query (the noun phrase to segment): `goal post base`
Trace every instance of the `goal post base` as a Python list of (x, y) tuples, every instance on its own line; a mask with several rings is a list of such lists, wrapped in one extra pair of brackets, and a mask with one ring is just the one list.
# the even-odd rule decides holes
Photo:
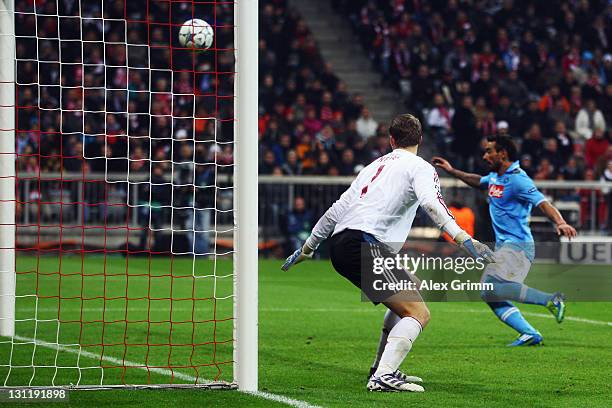
[(87, 385), (69, 386), (65, 385), (51, 386), (12, 386), (0, 387), (1, 390), (39, 390), (58, 389), (80, 391), (120, 390), (135, 390), (150, 389), (154, 390), (159, 389), (180, 389), (191, 390), (195, 389), (210, 390), (234, 390), (238, 389), (238, 385), (234, 383), (220, 382), (209, 382), (211, 383), (197, 384), (159, 384), (137, 385)]

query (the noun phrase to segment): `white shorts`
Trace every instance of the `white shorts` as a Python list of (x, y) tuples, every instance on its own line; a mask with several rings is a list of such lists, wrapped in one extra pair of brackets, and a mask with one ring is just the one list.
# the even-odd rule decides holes
[(516, 249), (506, 246), (494, 251), (496, 262), (488, 265), (485, 270), (482, 277), (482, 282), (487, 276), (491, 276), (508, 281), (523, 283), (526, 278), (532, 264), (526, 256), (524, 251)]

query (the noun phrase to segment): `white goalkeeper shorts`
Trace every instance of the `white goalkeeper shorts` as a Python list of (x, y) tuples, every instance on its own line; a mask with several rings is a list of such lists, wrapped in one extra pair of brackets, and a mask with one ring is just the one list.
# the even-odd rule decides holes
[(504, 246), (494, 252), (495, 256), (496, 262), (488, 265), (485, 270), (482, 277), (483, 282), (487, 276), (491, 276), (508, 281), (520, 283), (523, 283), (526, 278), (532, 264), (523, 251), (508, 246)]

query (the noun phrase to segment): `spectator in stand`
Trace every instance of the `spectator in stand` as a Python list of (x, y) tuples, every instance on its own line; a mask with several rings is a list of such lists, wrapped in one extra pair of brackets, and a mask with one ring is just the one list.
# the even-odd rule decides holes
[(499, 121), (503, 121), (507, 123), (510, 129), (513, 131), (518, 127), (519, 114), (517, 109), (512, 105), (510, 98), (506, 95), (501, 95), (497, 106), (495, 110), (495, 119)]
[(316, 135), (316, 140), (319, 145), (319, 147), (328, 151), (332, 149), (335, 143), (335, 137), (333, 129), (329, 124), (323, 126), (323, 128)]
[(428, 66), (423, 64), (419, 66), (416, 77), (412, 82), (410, 100), (409, 105), (416, 111), (421, 112), (429, 103), (432, 99), (435, 92), (434, 82), (430, 75), (430, 70)]
[(356, 162), (355, 164), (354, 153), (352, 149), (346, 148), (342, 153), (340, 162), (337, 166), (340, 175), (345, 176), (351, 176), (355, 174)]
[(490, 90), (495, 82), (491, 79), (490, 70), (486, 69), (481, 72), (479, 79), (474, 83), (473, 92), (476, 97), (488, 97)]
[(284, 175), (301, 175), (303, 172), (303, 165), (298, 159), (297, 153), (293, 150), (288, 150), (285, 163), (281, 167)]
[(595, 100), (589, 99), (586, 103), (585, 107), (579, 110), (575, 120), (575, 128), (578, 135), (585, 139), (589, 139), (595, 130), (599, 130), (604, 131), (606, 128), (606, 122), (604, 116), (601, 111), (597, 108)]
[(515, 71), (518, 69), (520, 62), (520, 58), (521, 58), (519, 49), (519, 45), (517, 42), (513, 42), (508, 50), (504, 53), (503, 53), (502, 57), (506, 70), (510, 72)]
[(491, 111), (486, 111), (486, 114), (484, 118), (478, 122), (478, 128), (480, 129), (482, 137), (485, 139), (490, 136), (496, 135), (498, 128), (498, 124), (496, 123), (494, 113)]
[(471, 165), (469, 160), (472, 156), (473, 152), (477, 150), (480, 140), (476, 126), (476, 118), (472, 111), (473, 108), (471, 96), (464, 96), (461, 107), (456, 110), (452, 120), (452, 127), (454, 131), (454, 138), (452, 142), (451, 149), (456, 156), (457, 166), (460, 168), (469, 170)]
[(320, 112), (319, 117), (324, 122), (332, 122), (335, 115), (335, 111), (333, 105), (333, 97), (331, 92), (325, 91), (322, 96)]
[(538, 98), (532, 95), (530, 97), (526, 107), (521, 114), (519, 127), (517, 130), (517, 135), (522, 135), (529, 131), (533, 124), (537, 124), (540, 128), (540, 130), (545, 128), (547, 124), (545, 114), (539, 110), (538, 103)]
[(607, 166), (607, 164), (611, 159), (612, 161), (612, 145), (610, 145), (604, 155), (603, 155), (598, 158), (594, 167), (594, 173), (596, 177), (600, 176), (604, 171)]
[(557, 100), (561, 100), (562, 106), (564, 111), (569, 112), (570, 110), (570, 106), (568, 100), (561, 94), (559, 85), (552, 85), (541, 98), (539, 102), (539, 108), (542, 112), (546, 112), (553, 108)]
[(277, 165), (274, 153), (270, 150), (266, 150), (263, 156), (263, 159), (259, 166), (259, 174), (267, 175), (272, 174), (274, 169)]
[(541, 127), (537, 123), (533, 123), (529, 129), (521, 146), (521, 154), (525, 155), (529, 155), (532, 160), (535, 160), (536, 163), (541, 156), (544, 149), (542, 138)]
[(340, 163), (344, 150), (348, 148), (347, 140), (341, 135), (339, 135), (334, 138), (334, 142), (330, 148), (325, 149), (330, 155), (332, 161), (336, 166)]
[(286, 230), (287, 242), (289, 247), (286, 252), (290, 253), (301, 247), (309, 235), (314, 225), (314, 215), (312, 211), (306, 209), (305, 201), (303, 197), (299, 196), (294, 199), (293, 209), (287, 214), (287, 225)]
[(260, 103), (266, 111), (271, 111), (273, 106), (279, 95), (274, 83), (274, 77), (270, 74), (264, 76), (262, 85), (259, 91), (259, 99)]
[(563, 123), (566, 128), (571, 127), (572, 123), (571, 117), (569, 112), (566, 108), (563, 99), (556, 99), (554, 102), (553, 107), (547, 111), (547, 117), (548, 121), (556, 127), (558, 122)]
[(563, 167), (561, 168), (560, 175), (563, 180), (574, 181), (584, 180), (584, 175), (582, 170), (578, 164), (578, 161), (576, 157), (571, 157)]
[(312, 171), (315, 166), (315, 159), (317, 151), (315, 148), (316, 146), (312, 137), (306, 133), (305, 133), (300, 136), (300, 141), (296, 147), (296, 152), (303, 165), (304, 172)]
[[(558, 171), (565, 162), (561, 156), (559, 150), (558, 146), (558, 142), (556, 138), (551, 137), (551, 138), (546, 139), (544, 146), (544, 150), (542, 151), (540, 163), (539, 161), (538, 166), (541, 165), (543, 160), (546, 159), (554, 171)], [(539, 172), (539, 166), (538, 169)]]
[(364, 166), (370, 163), (370, 148), (363, 139), (360, 139), (353, 143), (352, 143), (355, 161), (358, 165)]
[(519, 108), (523, 106), (528, 100), (529, 92), (527, 87), (523, 81), (519, 78), (518, 74), (518, 70), (514, 69), (508, 74), (508, 77), (501, 82), (500, 89), (501, 92), (509, 97), (511, 101), (514, 106)]
[(554, 136), (553, 136), (557, 143), (557, 149), (561, 163), (565, 163), (572, 155), (574, 152), (574, 144), (572, 138), (567, 131), (565, 123), (561, 121), (555, 122), (554, 132)]
[(346, 125), (345, 131), (341, 134), (344, 139), (350, 144), (355, 144), (362, 141), (365, 142), (367, 141), (367, 138), (363, 138), (357, 131), (357, 124), (356, 120), (349, 120)]
[(362, 94), (356, 93), (347, 104), (345, 108), (345, 116), (346, 120), (357, 120), (360, 116), (365, 105), (364, 103), (364, 99)]
[(310, 174), (317, 175), (325, 175), (329, 174), (330, 169), (332, 165), (329, 155), (326, 151), (321, 151), (318, 156), (316, 165), (310, 170)]
[(378, 123), (371, 117), (369, 109), (367, 107), (363, 107), (360, 115), (356, 122), (356, 131), (362, 138), (367, 139), (375, 135), (378, 125)]
[(596, 129), (593, 133), (592, 137), (586, 141), (585, 146), (585, 157), (587, 168), (594, 169), (597, 162), (599, 158), (603, 156), (607, 151), (610, 144), (608, 140), (605, 136), (604, 131), (600, 129)]
[(303, 122), (306, 132), (312, 136), (317, 134), (323, 127), (323, 122), (318, 118), (315, 106), (310, 106), (306, 108), (306, 114), (305, 118)]
[(520, 166), (526, 173), (529, 177), (533, 178), (535, 173), (535, 170), (533, 161), (532, 156), (528, 154), (525, 154), (521, 156), (520, 162)]
[(548, 158), (542, 158), (535, 174), (534, 175), (534, 180), (553, 180), (557, 179), (557, 174), (556, 170), (554, 166)]
[(272, 150), (275, 156), (275, 161), (278, 165), (282, 165), (285, 161), (287, 157), (288, 153), (292, 149), (291, 142), (291, 137), (288, 133), (284, 133), (280, 135), (277, 143), (273, 143)]
[(509, 126), (508, 122), (501, 120), (503, 121), (498, 122), (496, 126), (497, 130), (497, 134), (498, 132), (500, 135), (507, 136), (509, 135)]
[(370, 158), (370, 162), (392, 151), (391, 147), (389, 143), (389, 139), (388, 136), (379, 134), (375, 138)]
[(445, 105), (443, 96), (437, 93), (434, 97), (434, 105), (427, 115), (427, 123), (433, 134), (438, 151), (446, 153), (450, 141), (451, 123), (454, 113), (454, 109), (450, 108)]

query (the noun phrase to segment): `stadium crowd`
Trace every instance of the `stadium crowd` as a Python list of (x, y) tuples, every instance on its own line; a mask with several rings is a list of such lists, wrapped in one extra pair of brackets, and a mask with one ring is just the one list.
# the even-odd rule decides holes
[[(211, 162), (215, 156), (220, 164), (232, 163), (231, 147), (233, 120), (233, 9), (227, 2), (218, 5), (160, 2), (143, 0), (107, 2), (43, 1), (18, 0), (15, 6), (16, 25), (18, 166), (21, 171), (82, 171), (121, 173), (129, 169), (135, 173), (149, 173), (149, 159), (165, 173), (172, 164), (193, 156), (197, 163)], [(181, 23), (191, 17), (193, 12), (216, 24), (216, 51), (197, 53), (179, 46), (176, 34)], [(82, 18), (76, 25), (75, 18)]]
[(334, 0), (335, 7), (350, 17), (354, 29), (384, 81), (397, 86), (405, 97), (407, 107), (421, 116), (436, 144), (439, 153), (454, 156), (462, 167), (481, 170), (482, 138), (497, 132), (510, 134), (521, 147), (523, 168), (536, 179), (581, 180), (587, 178), (610, 177), (606, 169), (612, 157), (609, 128), (612, 121), (612, 102), (611, 5), (606, 1), (561, 1), (556, 8), (545, 2), (525, 0), (483, 1), (460, 1)]
[[(481, 158), (486, 137), (496, 133), (509, 134), (519, 145), (521, 166), (536, 180), (612, 180), (612, 151), (610, 128), (612, 121), (612, 59), (610, 39), (610, 7), (607, 1), (562, 1), (557, 8), (538, 1), (471, 1), (333, 0), (334, 7), (349, 18), (373, 65), (381, 71), (381, 82), (397, 87), (405, 98), (407, 109), (419, 116), (438, 153), (450, 157), (457, 167), (483, 173), (489, 171)], [(260, 174), (313, 174), (350, 175), (389, 149), (385, 136), (385, 126), (371, 118), (360, 94), (349, 96), (345, 87), (319, 55), (315, 42), (304, 21), (282, 1), (267, 1), (262, 12), (260, 50), (261, 69)], [(589, 221), (592, 197), (589, 192), (575, 191), (557, 198), (580, 201), (582, 225)], [(596, 194), (598, 227), (605, 227), (611, 192)]]
[(323, 61), (316, 43), (304, 20), (282, 0), (261, 0), (259, 56), (260, 62), (260, 119), (259, 123), (260, 145), (260, 174), (295, 175), (305, 174), (318, 175), (352, 175), (374, 158), (387, 153), (389, 149), (385, 128), (371, 117), (361, 95), (350, 95), (345, 84), (335, 75), (331, 66)]
[[(21, 222), (74, 222), (80, 219), (87, 224), (124, 223), (126, 218), (155, 229), (168, 228), (203, 231), (210, 229), (213, 208), (220, 208), (231, 200), (231, 191), (222, 189), (217, 195), (214, 188), (223, 185), (216, 175), (231, 174), (233, 161), (233, 6), (229, 3), (154, 2), (147, 0), (81, 2), (77, 0), (17, 0), (15, 4), (17, 77), (17, 165), (20, 201), (17, 209)], [(214, 48), (203, 53), (180, 47), (177, 35), (180, 25), (195, 14), (216, 26)], [(196, 253), (208, 252), (208, 233), (186, 234)], [(89, 175), (101, 173), (112, 183), (102, 183)], [(32, 183), (37, 174), (46, 175), (41, 183)], [(146, 227), (142, 233), (141, 247), (145, 247)], [(128, 191), (127, 181), (134, 183)]]
[[(171, 171), (188, 182), (194, 171), (182, 162), (195, 158), (195, 184), (203, 187), (195, 202), (204, 207), (217, 206), (208, 195), (213, 169), (230, 173), (232, 164), (233, 88), (232, 10), (229, 3), (197, 3), (195, 12), (187, 2), (146, 2), (87, 2), (79, 9), (77, 0), (16, 1), (18, 109), (18, 172), (99, 171), (148, 175), (159, 178)], [(563, 2), (556, 9), (536, 1), (461, 1), (333, 0), (334, 6), (350, 18), (356, 33), (384, 80), (402, 91), (409, 110), (419, 115), (438, 151), (452, 158), (460, 167), (485, 172), (480, 156), (483, 138), (497, 132), (509, 132), (521, 146), (521, 165), (535, 179), (596, 180), (602, 178), (612, 180), (612, 151), (609, 127), (612, 122), (612, 56), (610, 50), (609, 6), (603, 0)], [(264, 175), (353, 175), (372, 160), (390, 151), (385, 125), (371, 116), (360, 94), (352, 94), (324, 60), (304, 19), (283, 0), (260, 0), (259, 172)], [(214, 51), (195, 54), (179, 47), (176, 38), (177, 25), (195, 14), (216, 23)], [(604, 208), (612, 193), (596, 196)], [(79, 14), (84, 19), (81, 27), (70, 22)], [(590, 209), (589, 198), (575, 194)], [(34, 6), (40, 15), (37, 20), (31, 12)]]

